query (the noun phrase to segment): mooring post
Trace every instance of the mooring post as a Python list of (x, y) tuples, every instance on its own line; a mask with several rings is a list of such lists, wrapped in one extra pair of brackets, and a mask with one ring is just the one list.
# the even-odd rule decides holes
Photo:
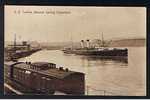
[(89, 87), (88, 85), (87, 88), (87, 94), (88, 96)]
[(106, 95), (106, 91), (104, 89), (104, 97)]

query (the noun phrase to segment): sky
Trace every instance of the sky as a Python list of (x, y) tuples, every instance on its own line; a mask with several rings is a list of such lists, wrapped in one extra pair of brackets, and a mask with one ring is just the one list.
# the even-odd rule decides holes
[(64, 7), (66, 6), (10, 6), (6, 5), (5, 8), (5, 41), (13, 41), (14, 39), (14, 35), (16, 34), (17, 41), (28, 41), (49, 42), (61, 42), (74, 41), (78, 41), (86, 39), (101, 39), (102, 33), (103, 35), (105, 40), (113, 39), (134, 38), (146, 38), (146, 8), (144, 7), (96, 7), (92, 6), (90, 7), (70, 6)]

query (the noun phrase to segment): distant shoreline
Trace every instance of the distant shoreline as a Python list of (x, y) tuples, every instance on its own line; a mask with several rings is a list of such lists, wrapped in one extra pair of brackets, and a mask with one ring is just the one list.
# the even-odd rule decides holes
[(123, 40), (119, 40), (111, 41), (113, 42), (109, 45), (113, 46), (126, 47), (124, 46), (133, 47), (141, 47), (146, 46), (146, 39), (121, 39)]
[[(146, 46), (146, 39), (142, 38), (137, 38), (139, 39), (122, 39), (118, 40), (120, 39), (116, 40), (112, 40), (112, 41), (109, 45), (109, 47), (142, 47)], [(42, 43), (38, 42), (31, 42), (31, 45), (39, 45), (46, 49), (52, 50), (56, 49), (54, 50), (62, 49), (62, 48), (70, 46), (72, 44), (69, 42), (50, 42), (52, 43), (46, 42), (40, 42)], [(73, 42), (73, 44), (75, 47), (79, 47), (80, 46), (80, 42)], [(13, 44), (13, 42), (9, 41), (10, 42), (6, 41), (5, 44), (5, 45), (9, 44)]]

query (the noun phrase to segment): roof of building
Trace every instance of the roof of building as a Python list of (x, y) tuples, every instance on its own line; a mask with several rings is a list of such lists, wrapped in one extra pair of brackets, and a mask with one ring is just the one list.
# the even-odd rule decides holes
[(15, 64), (17, 62), (10, 61), (8, 62), (4, 62), (4, 65), (9, 65), (7, 66)]
[[(68, 70), (67, 72), (65, 69), (61, 69), (61, 70), (58, 68), (50, 68), (47, 70), (41, 70), (37, 71), (39, 70), (30, 69), (29, 66), (31, 65), (24, 63), (19, 63), (21, 64), (16, 64), (15, 67), (24, 69), (35, 72), (42, 74), (43, 74), (53, 77), (60, 79), (62, 79), (74, 73), (79, 73), (81, 72), (76, 72)], [(43, 62), (43, 64), (46, 64), (46, 62)]]
[(43, 70), (42, 72), (46, 74), (46, 75), (50, 75), (50, 76), (63, 79), (64, 78), (68, 76), (73, 73), (76, 73), (74, 71), (70, 71), (60, 70), (57, 68), (53, 69)]
[(4, 65), (6, 65), (10, 66), (11, 65), (23, 63), (24, 62), (19, 62), (7, 61), (9, 62), (4, 62)]
[(44, 66), (48, 64), (52, 64), (56, 65), (57, 64), (46, 62), (35, 62), (31, 64), (39, 67)]

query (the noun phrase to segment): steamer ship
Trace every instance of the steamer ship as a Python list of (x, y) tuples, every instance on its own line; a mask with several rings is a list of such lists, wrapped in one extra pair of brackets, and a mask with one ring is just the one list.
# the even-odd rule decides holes
[(25, 57), (30, 55), (36, 52), (41, 50), (41, 48), (37, 47), (31, 47), (31, 44), (27, 43), (27, 41), (22, 41), (22, 44), (17, 44), (16, 40), (16, 36), (15, 34), (14, 44), (10, 45), (8, 45), (5, 49), (5, 58), (4, 56), (5, 61), (17, 60), (17, 59)]
[(95, 47), (91, 46), (90, 40), (89, 39), (85, 40), (87, 41), (81, 40), (81, 47), (79, 48), (66, 48), (62, 50), (64, 53), (70, 54), (85, 55), (95, 56), (104, 57), (127, 57), (128, 55), (128, 50), (127, 48), (123, 48), (109, 47), (107, 46), (103, 38), (103, 33), (102, 36), (101, 45), (99, 47)]

